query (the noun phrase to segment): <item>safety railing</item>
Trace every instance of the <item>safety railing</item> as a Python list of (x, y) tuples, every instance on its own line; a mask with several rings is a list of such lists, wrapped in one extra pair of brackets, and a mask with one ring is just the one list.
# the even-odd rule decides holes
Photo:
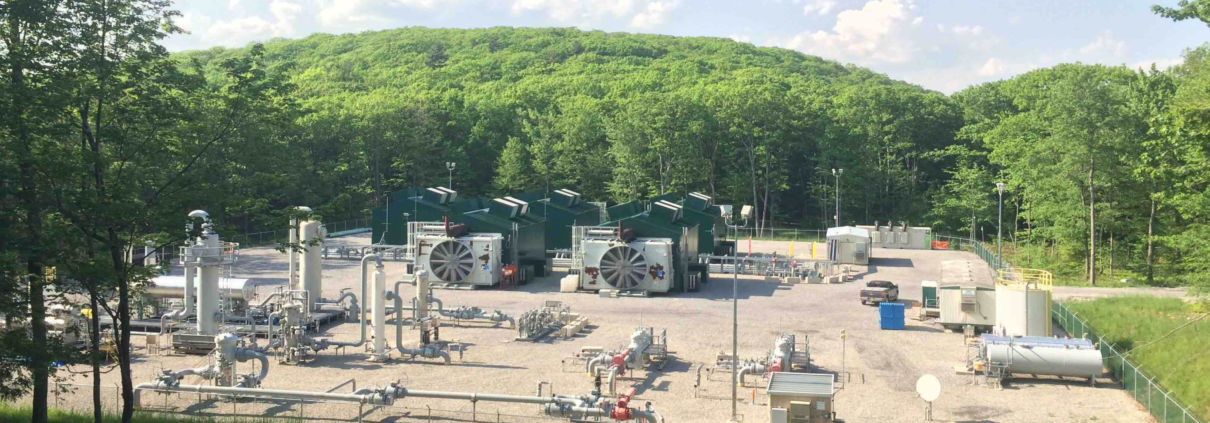
[(998, 271), (996, 284), (1011, 287), (1028, 287), (1032, 289), (1040, 289), (1048, 291), (1053, 290), (1053, 275), (1049, 271), (1037, 269), (1011, 268), (1006, 268)]
[(1178, 401), (1172, 394), (1156, 383), (1153, 377), (1140, 370), (1138, 365), (1126, 358), (1118, 347), (1100, 337), (1090, 325), (1061, 303), (1055, 302), (1052, 308), (1053, 318), (1071, 337), (1088, 339), (1099, 346), (1104, 362), (1104, 367), (1110, 371), (1115, 379), (1121, 382), (1124, 389), (1160, 423), (1202, 423), (1189, 408)]

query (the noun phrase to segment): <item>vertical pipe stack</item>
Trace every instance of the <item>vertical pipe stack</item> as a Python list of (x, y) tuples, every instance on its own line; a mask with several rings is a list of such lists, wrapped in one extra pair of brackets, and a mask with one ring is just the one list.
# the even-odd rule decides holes
[(322, 225), (319, 221), (310, 220), (300, 223), (299, 233), (304, 250), (299, 271), (302, 277), (302, 286), (309, 294), (308, 312), (314, 308), (314, 304), (322, 300), (322, 268), (321, 243), (325, 234)]
[(184, 304), (182, 316), (189, 316), (195, 314), (195, 305), (194, 303), (195, 289), (196, 268), (190, 265), (184, 265), (184, 271), (185, 285), (184, 289), (183, 300)]
[(414, 310), (414, 322), (420, 322), (420, 320), (428, 316), (429, 312), (429, 286), (428, 273), (422, 270), (415, 275), (415, 284), (416, 288)]
[(370, 294), (371, 299), (373, 330), (374, 328), (373, 352), (369, 359), (371, 361), (384, 361), (388, 356), (388, 352), (385, 347), (385, 340), (386, 318), (385, 314), (386, 300), (386, 292), (385, 288), (386, 280), (386, 276), (382, 266), (379, 266), (373, 275), (372, 280), (372, 290)]
[[(219, 291), (220, 266), (222, 261), (222, 247), (218, 234), (213, 231), (213, 226), (206, 211), (196, 210), (189, 214), (190, 218), (203, 219), (202, 232), (199, 237), (191, 242), (185, 253), (186, 267), (193, 266), (201, 267), (197, 272), (199, 281), (197, 296), (197, 333), (212, 335), (216, 333), (216, 315), (220, 312)], [(187, 284), (186, 289), (186, 296), (188, 296), (189, 288)]]

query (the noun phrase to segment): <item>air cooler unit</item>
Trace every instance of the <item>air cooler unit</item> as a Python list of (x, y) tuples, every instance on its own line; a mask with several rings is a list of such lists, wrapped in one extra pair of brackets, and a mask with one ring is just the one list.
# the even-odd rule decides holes
[(669, 238), (637, 238), (627, 244), (617, 240), (593, 239), (583, 240), (583, 270), (580, 275), (580, 288), (586, 290), (612, 289), (630, 291), (641, 291), (661, 293), (668, 292), (672, 286), (674, 269), (672, 249), (673, 243)]
[(501, 272), (501, 255), (503, 240), (503, 235), (490, 233), (474, 233), (455, 238), (439, 234), (416, 234), (417, 253), (416, 264), (418, 268), (429, 272), (431, 282), (477, 286), (491, 286), (499, 283)]

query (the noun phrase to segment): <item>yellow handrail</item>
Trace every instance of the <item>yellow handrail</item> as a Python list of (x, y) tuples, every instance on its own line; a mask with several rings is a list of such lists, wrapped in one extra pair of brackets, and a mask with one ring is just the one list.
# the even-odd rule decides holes
[(1034, 289), (1053, 290), (1053, 277), (1050, 271), (1035, 269), (1011, 268), (1009, 269), (1002, 269), (998, 271), (997, 285), (1009, 287), (1026, 287)]

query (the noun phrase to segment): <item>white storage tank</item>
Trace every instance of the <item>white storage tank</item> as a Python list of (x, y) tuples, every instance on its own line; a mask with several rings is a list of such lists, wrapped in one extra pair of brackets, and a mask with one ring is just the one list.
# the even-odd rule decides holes
[[(159, 276), (152, 279), (143, 292), (144, 296), (157, 299), (178, 298), (184, 298), (185, 284), (185, 278), (181, 276)], [(241, 278), (219, 278), (218, 283), (218, 290), (221, 297), (230, 300), (241, 300), (246, 302), (251, 300), (255, 294), (255, 286), (252, 280)]]
[(1037, 336), (1048, 337), (1052, 335), (1051, 312), (1052, 298), (1051, 294), (1052, 286), (1050, 273), (1044, 270), (1026, 269), (1005, 269), (999, 271), (996, 283), (996, 322), (995, 333), (1007, 336)]
[(302, 257), (299, 269), (302, 281), (301, 285), (303, 289), (307, 291), (312, 304), (321, 301), (323, 293), (322, 268), (322, 258), (323, 240), (326, 236), (326, 231), (319, 221), (309, 220), (300, 223), (299, 232), (301, 236), (301, 245), (306, 250), (299, 253)]
[(981, 339), (982, 343), (982, 356), (989, 368), (989, 374), (999, 374), (1003, 379), (1014, 373), (1058, 376), (1096, 378), (1103, 374), (1103, 363), (1100, 351), (1091, 341), (1084, 339), (1065, 339), (1038, 337), (1012, 337), (984, 334)]
[(1047, 337), (1052, 335), (1051, 312), (1051, 291), (1020, 286), (1007, 286), (999, 284), (996, 287), (996, 333), (1008, 336), (1038, 336)]

